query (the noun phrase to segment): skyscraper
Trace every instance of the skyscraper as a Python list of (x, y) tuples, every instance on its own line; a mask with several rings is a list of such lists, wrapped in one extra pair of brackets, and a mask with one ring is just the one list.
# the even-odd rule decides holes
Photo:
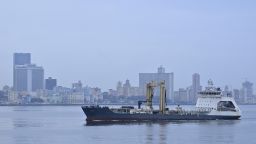
[(20, 91), (35, 92), (33, 91), (44, 89), (44, 69), (41, 67), (37, 67), (39, 66), (28, 64), (30, 65), (16, 65), (14, 68), (14, 89), (16, 91)]
[(19, 65), (24, 65), (31, 64), (31, 54), (29, 53), (14, 53), (13, 60), (13, 64), (14, 66)]
[(14, 53), (13, 56), (13, 84), (14, 90), (17, 90), (15, 82), (16, 80), (17, 82), (16, 73), (15, 67), (18, 65), (26, 65), (31, 64), (31, 54), (29, 53)]
[(243, 98), (243, 100), (245, 103), (249, 103), (253, 101), (253, 83), (252, 83), (248, 81), (244, 81), (246, 82), (242, 83), (242, 87), (241, 94)]
[(124, 96), (130, 96), (130, 91), (131, 87), (130, 82), (129, 80), (126, 80), (125, 84), (123, 86), (123, 90)]
[(123, 91), (122, 82), (120, 80), (117, 84), (117, 88), (116, 86), (117, 92), (117, 96), (123, 96)]
[[(172, 102), (174, 99), (174, 91), (173, 93), (174, 85), (174, 74), (172, 73), (165, 73), (165, 68), (161, 66), (157, 69), (157, 73), (139, 73), (139, 86), (142, 90), (145, 96), (146, 92), (146, 84), (152, 81), (158, 82), (165, 81), (166, 91), (167, 99), (171, 100)], [(159, 94), (159, 88), (156, 88), (155, 94)]]
[(197, 99), (197, 96), (198, 92), (202, 90), (202, 88), (200, 84), (200, 75), (198, 73), (194, 73), (192, 76), (192, 85), (191, 89), (192, 93), (191, 91), (190, 101), (193, 103), (195, 103)]

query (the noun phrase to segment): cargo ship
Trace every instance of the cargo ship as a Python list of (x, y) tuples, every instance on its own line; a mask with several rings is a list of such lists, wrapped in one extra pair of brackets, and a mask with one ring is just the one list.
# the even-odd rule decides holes
[[(194, 109), (185, 110), (179, 105), (173, 109), (168, 109), (166, 101), (166, 90), (164, 81), (159, 83), (153, 82), (153, 81), (147, 84), (146, 99), (145, 101), (138, 101), (138, 109), (133, 106), (122, 106), (119, 108), (111, 108), (104, 106), (103, 107), (98, 105), (90, 106), (82, 106), (82, 109), (86, 116), (86, 122), (115, 122), (113, 121), (121, 122), (130, 122), (135, 121), (139, 122), (146, 121), (166, 121), (189, 120), (235, 120), (240, 119), (241, 115), (241, 111), (235, 101), (231, 94), (226, 93), (219, 88), (214, 87), (213, 82), (209, 79), (208, 86), (202, 91), (198, 92), (198, 98)], [(155, 87), (160, 87), (160, 100), (159, 109), (154, 109), (152, 103), (154, 92)]]

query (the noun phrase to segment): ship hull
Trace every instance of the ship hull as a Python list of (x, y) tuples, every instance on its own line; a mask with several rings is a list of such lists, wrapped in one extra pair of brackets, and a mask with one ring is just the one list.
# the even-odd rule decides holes
[(108, 107), (89, 107), (83, 106), (82, 108), (86, 116), (87, 116), (86, 121), (128, 121), (126, 122), (133, 121), (168, 121), (187, 120), (236, 120), (240, 118), (240, 116), (230, 116), (218, 115), (209, 115), (205, 113), (192, 114), (188, 115), (180, 114), (159, 114), (161, 113), (155, 114), (146, 114), (148, 113), (143, 114), (139, 113), (135, 114), (121, 113), (115, 113), (111, 111)]

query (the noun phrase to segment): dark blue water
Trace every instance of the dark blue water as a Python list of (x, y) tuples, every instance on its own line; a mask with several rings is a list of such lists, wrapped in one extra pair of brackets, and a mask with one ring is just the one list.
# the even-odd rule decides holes
[(92, 126), (86, 125), (84, 114), (79, 106), (16, 106), (12, 107), (2, 106), (0, 109), (0, 144), (128, 144), (132, 143), (147, 144), (193, 144), (241, 144), (256, 144), (256, 106), (240, 106), (243, 113), (241, 120), (230, 121), (226, 120), (210, 121), (177, 122), (159, 123), (143, 123), (121, 124), (107, 124)]

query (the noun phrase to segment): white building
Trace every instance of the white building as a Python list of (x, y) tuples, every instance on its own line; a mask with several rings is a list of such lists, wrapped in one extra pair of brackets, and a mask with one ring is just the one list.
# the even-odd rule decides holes
[(141, 87), (136, 87), (131, 85), (129, 80), (125, 80), (127, 81), (123, 84), (122, 83), (120, 80), (117, 84), (116, 90), (117, 94), (116, 96), (128, 96), (126, 97), (135, 96), (142, 96), (143, 94), (141, 89), (139, 88)]
[[(158, 82), (164, 81), (165, 83), (166, 88), (167, 98), (168, 99), (172, 101), (174, 101), (174, 73), (166, 73), (164, 67), (160, 66), (158, 69), (157, 73), (139, 73), (139, 86), (142, 90), (143, 94), (146, 95), (146, 84), (153, 81), (160, 83)], [(156, 88), (155, 94), (160, 94), (159, 93), (159, 88)], [(159, 95), (155, 95), (157, 96)]]
[(9, 91), (8, 94), (8, 102), (11, 103), (19, 103), (18, 95), (17, 92), (13, 91)]
[(67, 96), (67, 104), (84, 104), (84, 93), (80, 93), (79, 92), (75, 93), (71, 93), (73, 94)]

